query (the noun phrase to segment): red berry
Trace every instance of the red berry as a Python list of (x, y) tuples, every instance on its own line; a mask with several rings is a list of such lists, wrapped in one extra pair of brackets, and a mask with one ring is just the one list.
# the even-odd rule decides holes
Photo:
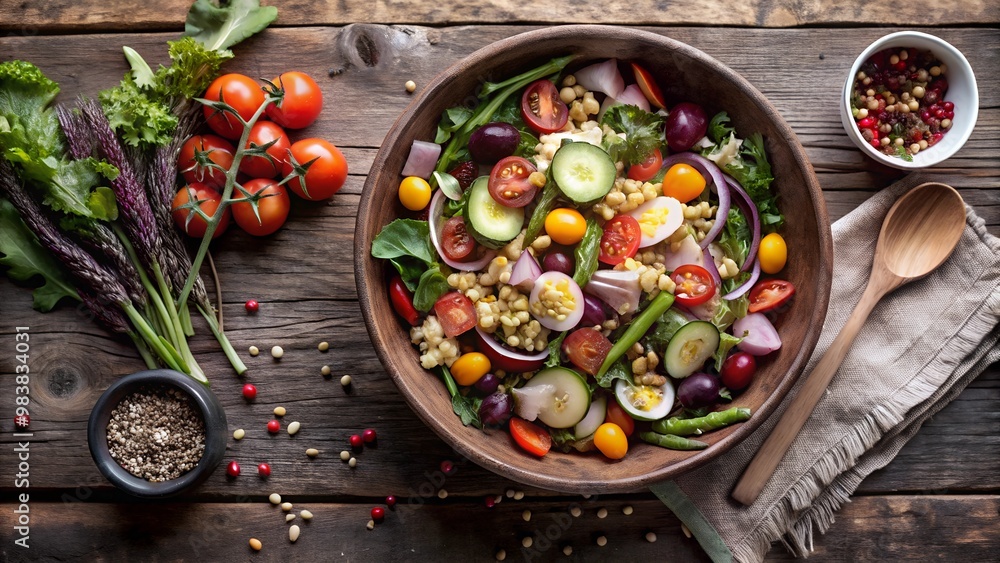
[(471, 161), (467, 161), (458, 165), (448, 173), (457, 179), (462, 190), (467, 190), (478, 176), (479, 176), (478, 165)]
[(873, 148), (880, 149), (881, 145), (878, 139), (872, 139), (870, 142)]
[(354, 434), (356, 435), (351, 435), (349, 440), (350, 444), (353, 448), (361, 448), (363, 445), (363, 441), (362, 436)]
[(386, 505), (390, 508), (394, 507), (397, 501), (396, 497), (393, 495), (388, 495), (385, 499), (385, 501)]
[(944, 101), (942, 105), (944, 110), (949, 111), (953, 111), (954, 109), (954, 103), (950, 101)]
[(271, 474), (271, 469), (269, 464), (263, 463), (258, 465), (257, 469), (258, 471), (258, 475), (262, 478), (268, 478)]
[(245, 304), (245, 308), (248, 313), (256, 313), (259, 309), (259, 302), (253, 299), (249, 299)]
[(242, 394), (245, 399), (249, 401), (253, 401), (257, 395), (257, 388), (252, 384), (248, 383), (243, 386), (242, 390)]
[(866, 117), (858, 121), (858, 126), (863, 129), (868, 129), (872, 128), (875, 123), (874, 119), (871, 117)]
[(268, 432), (272, 433), (277, 433), (280, 429), (280, 422), (275, 419), (271, 419), (267, 424), (267, 428)]
[(454, 464), (449, 460), (445, 460), (441, 462), (440, 467), (441, 471), (447, 475), (453, 475), (456, 471)]
[(372, 519), (377, 523), (383, 522), (385, 516), (385, 512), (384, 508), (380, 507), (373, 507), (371, 510), (371, 515)]
[(487, 508), (492, 508), (494, 507), (496, 503), (495, 498), (493, 495), (488, 495), (484, 498), (484, 502)]
[(239, 476), (241, 472), (240, 466), (237, 461), (234, 460), (229, 463), (226, 471), (229, 476), (234, 478)]
[(954, 111), (950, 110), (947, 110), (943, 113), (945, 113), (945, 118), (949, 119), (953, 119), (954, 117)]
[(376, 431), (373, 429), (365, 429), (362, 434), (362, 438), (364, 443), (371, 443), (375, 442), (377, 438)]

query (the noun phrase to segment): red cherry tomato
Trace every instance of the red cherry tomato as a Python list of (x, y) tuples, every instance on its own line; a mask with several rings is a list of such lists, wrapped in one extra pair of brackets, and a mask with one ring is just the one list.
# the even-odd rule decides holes
[[(244, 121), (249, 120), (257, 110), (265, 101), (265, 96), (260, 86), (252, 79), (246, 76), (238, 74), (228, 74), (221, 76), (211, 83), (203, 96), (210, 101), (223, 101), (234, 109)], [(243, 125), (230, 113), (217, 110), (207, 105), (202, 108), (209, 127), (219, 135), (226, 138), (235, 140), (240, 138), (244, 130)]]
[(633, 418), (627, 414), (621, 406), (613, 398), (608, 400), (605, 422), (615, 423), (622, 429), (626, 436), (631, 436), (635, 429), (635, 422)]
[(724, 361), (720, 370), (720, 374), (723, 384), (731, 390), (738, 391), (744, 389), (751, 383), (756, 370), (756, 361), (753, 355), (740, 351), (731, 355)]
[(389, 280), (388, 290), (391, 303), (395, 312), (412, 326), (416, 326), (419, 321), (419, 314), (412, 303), (413, 295), (404, 283), (399, 275), (395, 275)]
[(537, 187), (528, 181), (529, 175), (537, 169), (526, 159), (515, 156), (509, 156), (499, 161), (492, 169), (488, 183), (489, 191), (494, 200), (503, 206), (516, 208), (527, 206), (534, 198)]
[(662, 156), (659, 149), (655, 149), (643, 162), (631, 166), (628, 171), (628, 178), (642, 182), (647, 182), (657, 175), (662, 165)]
[(460, 216), (455, 216), (448, 219), (442, 227), (441, 242), (442, 251), (446, 257), (452, 260), (459, 261), (464, 260), (472, 254), (476, 247), (476, 242), (468, 232), (465, 223), (464, 218)]
[(191, 136), (182, 146), (178, 158), (178, 168), (187, 184), (199, 182), (212, 186), (222, 188), (226, 182), (226, 173), (209, 165), (213, 163), (227, 170), (232, 166), (235, 149), (230, 142), (216, 135), (207, 134)]
[(705, 268), (694, 264), (687, 264), (675, 269), (671, 276), (676, 285), (674, 295), (677, 303), (688, 307), (700, 305), (708, 301), (714, 296), (716, 289), (715, 283), (711, 275)]
[(275, 141), (266, 151), (269, 158), (262, 156), (245, 155), (240, 164), (240, 171), (254, 178), (273, 178), (279, 174), (290, 147), (290, 141), (284, 130), (277, 124), (266, 121), (259, 121), (251, 128), (245, 148), (259, 147)]
[(551, 437), (548, 432), (536, 425), (514, 416), (510, 421), (509, 426), (511, 435), (518, 446), (533, 455), (540, 457), (544, 456), (551, 448)]
[(628, 215), (618, 215), (605, 224), (603, 233), (600, 242), (600, 253), (598, 258), (600, 262), (611, 265), (615, 265), (636, 254), (641, 240), (641, 231), (637, 219)]
[(794, 285), (787, 281), (775, 279), (766, 279), (758, 282), (751, 290), (749, 296), (749, 309), (750, 313), (767, 311), (778, 307), (784, 304), (794, 295), (795, 291)]
[(654, 106), (661, 109), (666, 109), (666, 103), (661, 90), (653, 78), (651, 73), (633, 61), (631, 64), (638, 86), (650, 103)]
[[(325, 140), (312, 138), (301, 140), (292, 144), (289, 150), (290, 158), (283, 163), (283, 173), (286, 177), (293, 172), (297, 172), (301, 175), (291, 180), (288, 185), (295, 194), (310, 201), (321, 201), (329, 198), (341, 188), (346, 180), (348, 172), (348, 166), (345, 158), (339, 149)], [(309, 163), (307, 170), (302, 174), (302, 167)]]
[(293, 71), (284, 73), (275, 78), (272, 82), (284, 90), (284, 94), (281, 100), (271, 105), (266, 109), (266, 113), (269, 118), (280, 125), (292, 129), (300, 129), (311, 125), (320, 114), (323, 106), (322, 93), (317, 83), (308, 74)]
[(451, 291), (441, 296), (434, 305), (434, 311), (447, 337), (456, 337), (475, 327), (477, 319), (473, 303), (468, 297), (457, 291)]
[(540, 133), (547, 134), (560, 130), (565, 126), (568, 120), (568, 109), (566, 105), (560, 98), (558, 89), (552, 81), (545, 79), (540, 79), (527, 87), (522, 97), (521, 108), (521, 115), (524, 120), (531, 128)]
[(567, 335), (562, 345), (562, 350), (567, 356), (570, 362), (579, 369), (591, 375), (596, 375), (612, 347), (612, 343), (602, 333), (591, 328), (581, 328)]
[[(172, 216), (177, 226), (189, 236), (196, 238), (203, 238), (206, 234), (208, 225), (204, 218), (191, 207), (192, 202), (208, 217), (213, 218), (223, 199), (217, 191), (205, 184), (196, 182), (181, 188), (176, 195), (172, 204)], [(229, 225), (231, 214), (228, 207), (223, 210), (222, 217), (214, 233), (213, 238), (220, 236)]]
[[(291, 202), (287, 190), (271, 179), (263, 178), (256, 178), (243, 184), (243, 189), (252, 195), (263, 194), (261, 198), (257, 200), (257, 213), (255, 214), (252, 204), (248, 201), (238, 201), (231, 206), (234, 220), (246, 232), (255, 236), (265, 236), (273, 233), (282, 227), (286, 221), (290, 211)], [(234, 200), (247, 200), (247, 196), (238, 190), (234, 190)]]

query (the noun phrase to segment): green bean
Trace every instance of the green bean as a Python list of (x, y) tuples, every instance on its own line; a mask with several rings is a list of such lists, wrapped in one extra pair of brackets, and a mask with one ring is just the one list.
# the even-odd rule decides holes
[(660, 434), (653, 432), (642, 432), (639, 437), (648, 443), (669, 449), (678, 450), (699, 450), (707, 448), (709, 444), (674, 435)]
[(649, 329), (652, 325), (674, 303), (674, 296), (666, 291), (660, 291), (653, 299), (647, 308), (633, 318), (629, 324), (628, 328), (614, 344), (596, 376), (599, 380), (620, 357), (626, 353)]
[(734, 407), (723, 411), (713, 412), (701, 417), (686, 419), (675, 417), (660, 420), (653, 423), (652, 427), (654, 431), (663, 434), (682, 436), (699, 435), (703, 433), (725, 427), (735, 423), (748, 420), (752, 414), (749, 408), (742, 408)]

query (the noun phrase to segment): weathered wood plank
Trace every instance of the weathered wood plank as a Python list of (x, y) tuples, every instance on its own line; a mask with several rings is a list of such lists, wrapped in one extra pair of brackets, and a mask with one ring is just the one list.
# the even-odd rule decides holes
[[(405, 23), (417, 21), (434, 25), (509, 23), (570, 23), (593, 22), (636, 25), (717, 25), (787, 27), (830, 24), (867, 26), (883, 22), (904, 26), (927, 25), (930, 12), (936, 25), (986, 24), (1000, 22), (997, 6), (988, 0), (933, 2), (926, 0), (909, 3), (844, 5), (814, 0), (795, 2), (791, 0), (756, 0), (735, 3), (724, 0), (709, 0), (698, 4), (696, 9), (684, 2), (651, 1), (640, 4), (575, 2), (566, 4), (549, 1), (528, 5), (507, 0), (488, 0), (443, 5), (431, 2), (394, 2), (387, 0), (360, 3), (325, 0), (319, 2), (271, 0), (263, 3), (279, 7), (279, 16), (275, 26), (338, 25), (355, 22), (378, 23)], [(155, 3), (132, 3), (122, 0), (107, 2), (74, 2), (62, 0), (40, 3), (17, 0), (0, 0), (0, 28), (16, 33), (84, 32), (90, 30), (181, 30), (190, 0), (167, 0)]]

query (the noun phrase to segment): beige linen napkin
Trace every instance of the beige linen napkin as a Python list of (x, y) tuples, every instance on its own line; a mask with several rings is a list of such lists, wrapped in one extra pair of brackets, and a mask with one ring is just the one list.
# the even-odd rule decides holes
[[(955, 398), (988, 365), (1000, 359), (1000, 240), (987, 233), (983, 221), (967, 206), (967, 225), (955, 253), (939, 270), (888, 295), (873, 311), (827, 391), (756, 502), (747, 508), (728, 497), (734, 484), (787, 407), (788, 400), (749, 438), (713, 462), (677, 479), (650, 488), (686, 523), (714, 560), (761, 561), (774, 541), (779, 540), (797, 557), (809, 554), (814, 530), (824, 533), (834, 521), (834, 514), (867, 475), (889, 463), (925, 420)], [(808, 374), (846, 322), (864, 289), (882, 220), (897, 197), (928, 178), (913, 174), (882, 191), (833, 225), (834, 273), (830, 303), (823, 333), (804, 373)], [(801, 379), (789, 396), (798, 391)]]

